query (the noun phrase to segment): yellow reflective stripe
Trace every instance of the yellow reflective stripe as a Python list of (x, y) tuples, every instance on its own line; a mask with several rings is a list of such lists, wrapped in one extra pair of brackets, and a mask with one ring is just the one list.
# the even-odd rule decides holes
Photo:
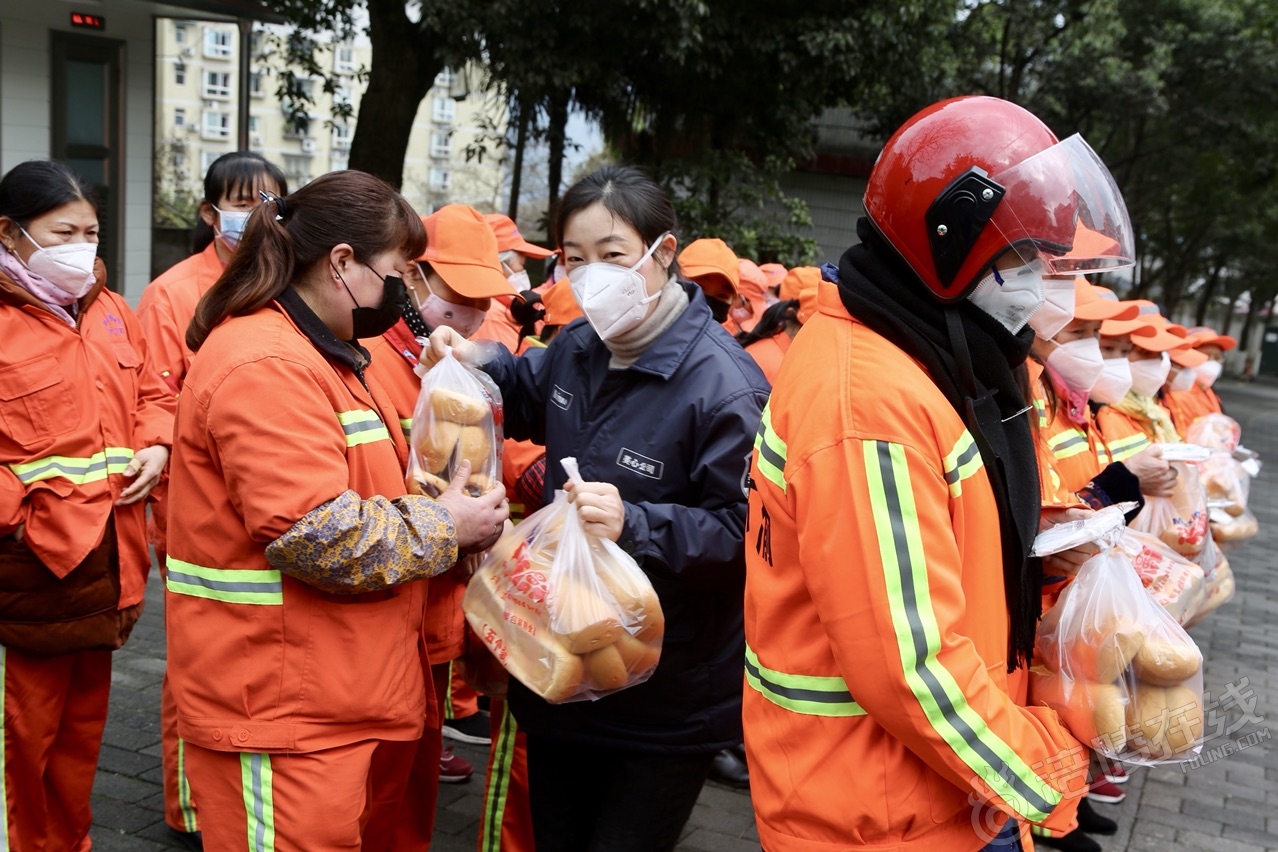
[(280, 571), (273, 569), (240, 569), (208, 568), (183, 561), (169, 555), (166, 561), (166, 588), (173, 593), (230, 603), (256, 605), (283, 605), (283, 586)]
[(1150, 446), (1149, 438), (1142, 433), (1108, 443), (1109, 455), (1113, 461), (1120, 462), (1132, 457)]
[(1056, 459), (1066, 459), (1087, 452), (1089, 448), (1087, 437), (1084, 433), (1076, 429), (1070, 429), (1048, 439), (1048, 445)]
[(275, 852), (275, 819), (273, 803), (273, 775), (270, 754), (241, 752), (240, 756), (241, 766), (242, 795), (246, 811), (248, 851), (253, 852)]
[(1045, 429), (1049, 424), (1046, 405), (1046, 401), (1040, 398), (1034, 398), (1033, 404), (1038, 416), (1038, 424), (1040, 429)]
[(951, 496), (956, 498), (962, 495), (962, 481), (974, 475), (983, 465), (978, 446), (968, 430), (964, 429), (953, 450), (943, 459), (944, 477), (949, 486)]
[(760, 424), (754, 444), (757, 455), (757, 464), (762, 476), (782, 491), (786, 491), (784, 474), (787, 452), (786, 443), (772, 430), (769, 401), (763, 410)]
[(377, 412), (365, 409), (340, 412), (336, 413), (337, 418), (343, 429), (347, 446), (352, 447), (381, 440), (390, 440), (390, 434)]
[(413, 422), (413, 418), (401, 418), (399, 421), (401, 429), (405, 437), (407, 439), (410, 435)]
[(19, 464), (10, 464), (9, 468), (24, 485), (57, 477), (65, 478), (76, 484), (85, 484), (106, 479), (109, 475), (123, 473), (134, 457), (134, 452), (131, 448), (110, 447), (87, 458), (59, 456), (49, 456)]
[(866, 711), (853, 699), (843, 677), (814, 676), (789, 674), (763, 667), (754, 651), (747, 644), (745, 666), (747, 683), (769, 701), (785, 709), (801, 714), (832, 717), (850, 717), (867, 715)]
[(192, 803), (189, 781), (186, 771), (185, 756), (185, 741), (178, 737), (177, 744), (177, 769), (178, 803), (184, 826), (184, 830), (188, 833), (199, 831), (196, 812)]
[(895, 636), (906, 682), (935, 732), (973, 772), (983, 779), (990, 789), (1021, 817), (1042, 823), (1061, 800), (1061, 794), (1040, 779), (970, 706), (954, 678), (936, 658), (941, 646), (940, 631), (932, 608), (922, 536), (904, 446), (892, 443), (866, 440), (863, 445), (864, 462)]
[(516, 746), (517, 724), (506, 702), (502, 702), (502, 713), (498, 738), (493, 744), (493, 769), (485, 790), (484, 806), (479, 845), (481, 852), (500, 852), (502, 845), (504, 816), (508, 799)]

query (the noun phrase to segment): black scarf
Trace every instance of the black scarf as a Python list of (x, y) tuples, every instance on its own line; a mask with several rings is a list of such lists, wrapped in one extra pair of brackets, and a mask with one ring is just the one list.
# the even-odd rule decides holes
[(863, 242), (846, 250), (839, 263), (840, 296), (848, 312), (919, 362), (962, 419), (975, 440), (991, 483), (999, 514), (1006, 599), (1010, 619), (1008, 658), (1008, 672), (1031, 658), (1035, 632), (1041, 609), (1041, 565), (1027, 556), (1038, 527), (1041, 504), (1037, 458), (1027, 399), (1015, 372), (1022, 367), (1034, 336), (1031, 328), (1013, 336), (1003, 326), (966, 300), (949, 306), (938, 302), (866, 219), (858, 221), (858, 235)]

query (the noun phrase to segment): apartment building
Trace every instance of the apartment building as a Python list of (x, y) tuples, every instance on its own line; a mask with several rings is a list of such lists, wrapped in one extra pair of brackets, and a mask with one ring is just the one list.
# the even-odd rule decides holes
[[(240, 31), (234, 24), (178, 18), (157, 18), (155, 139), (157, 194), (157, 221), (202, 197), (201, 181), (210, 163), (223, 154), (235, 150), (239, 139), (238, 114)], [(294, 189), (329, 171), (347, 168), (364, 86), (359, 71), (371, 65), (371, 47), (366, 36), (322, 45), (316, 57), (340, 81), (332, 93), (325, 92), (322, 78), (300, 80), (314, 102), (301, 124), (289, 120), (294, 110), (277, 96), (279, 65), (265, 57), (288, 31), (283, 27), (257, 24), (247, 48), (250, 52), (248, 146), (281, 167)], [(447, 203), (466, 203), (487, 211), (500, 207), (504, 174), (496, 156), (467, 162), (466, 149), (483, 126), (494, 125), (504, 132), (505, 118), (480, 92), (459, 100), (454, 74), (447, 69), (440, 73), (416, 117), (405, 161), (403, 194), (419, 212), (428, 213)], [(339, 118), (341, 103), (350, 105), (351, 118)]]

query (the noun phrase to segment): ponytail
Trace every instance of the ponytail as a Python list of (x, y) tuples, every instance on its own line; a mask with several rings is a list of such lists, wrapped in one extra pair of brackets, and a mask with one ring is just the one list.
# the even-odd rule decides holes
[(423, 253), (427, 239), (420, 219), (406, 201), (388, 184), (362, 171), (346, 170), (324, 174), (285, 199), (273, 195), (250, 214), (239, 247), (215, 284), (202, 298), (186, 334), (187, 346), (197, 352), (213, 329), (226, 318), (251, 313), (278, 298), (288, 286), (298, 286), (311, 268), (341, 242), (351, 245), (357, 259), (366, 262), (387, 251), (400, 249), (413, 258)]
[(798, 325), (797, 315), (799, 300), (785, 300), (774, 304), (766, 309), (755, 326), (748, 332), (743, 331), (738, 333), (735, 338), (743, 348), (761, 340), (768, 339), (787, 330), (791, 323)]

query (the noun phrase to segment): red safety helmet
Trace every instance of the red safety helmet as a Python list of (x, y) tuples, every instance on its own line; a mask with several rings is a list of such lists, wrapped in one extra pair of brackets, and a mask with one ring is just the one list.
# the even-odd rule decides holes
[[(1041, 120), (1017, 104), (991, 97), (963, 97), (935, 103), (908, 120), (887, 142), (871, 173), (863, 203), (870, 220), (940, 302), (954, 302), (966, 296), (1005, 251), (1015, 249), (1027, 262), (1037, 256), (1043, 261), (1045, 274), (1074, 273), (1133, 265), (1134, 259), (1132, 231), (1126, 208), (1109, 171), (1079, 135), (1060, 141)], [(1113, 241), (1114, 249), (1097, 258), (1069, 257), (1079, 223)]]

